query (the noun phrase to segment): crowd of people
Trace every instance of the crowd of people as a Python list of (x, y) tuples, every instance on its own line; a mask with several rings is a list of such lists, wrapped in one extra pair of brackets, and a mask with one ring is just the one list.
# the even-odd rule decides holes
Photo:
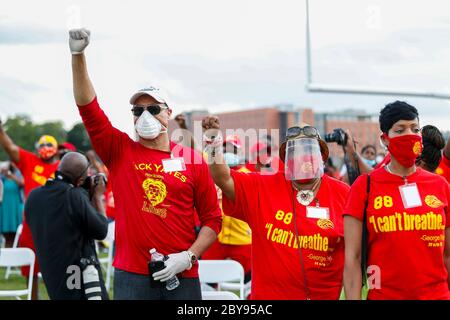
[[(381, 108), (379, 117), (380, 145), (359, 145), (350, 130), (340, 131), (345, 155), (343, 168), (335, 167), (326, 141), (314, 126), (303, 123), (288, 128), (278, 148), (269, 136), (250, 147), (248, 160), (244, 158), (243, 143), (238, 135), (223, 136), (218, 116), (207, 116), (202, 120), (203, 140), (200, 144), (190, 136), (183, 115), (177, 115), (176, 121), (186, 134), (180, 144), (171, 140), (167, 127), (174, 107), (160, 89), (151, 86), (133, 93), (130, 102), (136, 136), (134, 140), (113, 126), (100, 106), (100, 100), (89, 77), (84, 51), (90, 40), (90, 32), (85, 29), (70, 30), (69, 41), (72, 58), (73, 87), (75, 102), (95, 150), (82, 155), (70, 144), (58, 145), (53, 137), (45, 135), (37, 143), (37, 155), (16, 145), (0, 125), (0, 143), (11, 159), (2, 170), (3, 200), (0, 216), (8, 241), (19, 224), (24, 223), (20, 244), (36, 251), (35, 284), (40, 271), (51, 299), (108, 299), (94, 241), (106, 237), (109, 221), (115, 221), (114, 272), (114, 299), (198, 300), (202, 298), (198, 269), (198, 259), (234, 259), (243, 266), (247, 283), (251, 281), (251, 292), (248, 298), (259, 300), (279, 299), (338, 300), (344, 291), (346, 299), (361, 299), (365, 286), (369, 289), (368, 299), (446, 299), (450, 299), (450, 145), (435, 126), (421, 126), (419, 114), (415, 107), (403, 101), (395, 101)], [(67, 271), (70, 266), (79, 266), (82, 271), (81, 285), (69, 285), (72, 275)], [(155, 250), (164, 256), (162, 268), (156, 269), (154, 260)], [(165, 285), (175, 277), (179, 279), (174, 286)], [(21, 212), (25, 201), (24, 222)]]

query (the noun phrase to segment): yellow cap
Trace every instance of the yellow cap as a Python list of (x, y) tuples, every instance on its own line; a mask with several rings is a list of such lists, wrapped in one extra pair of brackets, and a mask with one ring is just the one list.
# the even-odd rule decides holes
[(57, 148), (57, 141), (53, 136), (47, 135), (42, 135), (38, 141), (38, 147), (45, 144), (52, 144), (53, 147)]

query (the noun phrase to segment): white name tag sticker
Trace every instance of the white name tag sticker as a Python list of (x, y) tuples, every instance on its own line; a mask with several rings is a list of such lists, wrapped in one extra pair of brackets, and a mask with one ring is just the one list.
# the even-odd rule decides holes
[(185, 171), (186, 169), (185, 163), (183, 158), (169, 158), (171, 159), (166, 159), (162, 160), (163, 167), (165, 172)]
[(323, 219), (328, 219), (330, 218), (329, 209), (330, 208), (316, 207), (308, 206), (306, 215), (308, 218)]
[(413, 184), (408, 184), (400, 186), (399, 188), (404, 207), (405, 209), (418, 207), (422, 206), (422, 202), (421, 199), (416, 183), (411, 183)]

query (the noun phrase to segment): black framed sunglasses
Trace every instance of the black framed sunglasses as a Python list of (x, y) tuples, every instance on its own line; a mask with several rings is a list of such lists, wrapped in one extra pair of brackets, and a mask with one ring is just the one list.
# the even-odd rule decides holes
[(164, 109), (168, 109), (168, 106), (164, 104), (160, 104), (156, 105), (152, 105), (146, 106), (134, 105), (131, 110), (133, 114), (133, 115), (138, 117), (141, 116), (144, 111), (145, 110), (146, 110), (152, 115), (157, 115)]
[(309, 126), (301, 127), (295, 126), (287, 129), (286, 138), (291, 139), (295, 138), (303, 134), (304, 136), (308, 137), (317, 138), (319, 137), (319, 133), (317, 129), (315, 127)]

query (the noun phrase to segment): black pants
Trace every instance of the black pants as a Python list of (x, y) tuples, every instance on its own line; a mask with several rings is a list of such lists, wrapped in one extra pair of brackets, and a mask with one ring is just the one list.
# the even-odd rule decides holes
[(179, 278), (180, 284), (175, 290), (168, 290), (165, 288), (151, 288), (149, 280), (149, 276), (127, 272), (119, 269), (115, 269), (114, 278), (114, 300), (201, 300), (201, 286), (198, 278)]

